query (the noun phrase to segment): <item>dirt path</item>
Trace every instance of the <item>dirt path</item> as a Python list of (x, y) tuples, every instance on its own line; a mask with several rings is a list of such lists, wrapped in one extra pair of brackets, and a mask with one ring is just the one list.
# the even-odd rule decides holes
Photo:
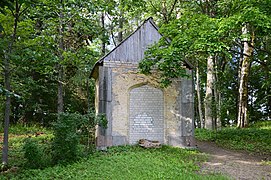
[(209, 160), (203, 164), (201, 169), (203, 173), (220, 173), (228, 176), (233, 179), (244, 180), (260, 180), (264, 179), (267, 180), (271, 180), (271, 165), (263, 165), (262, 160), (271, 157), (250, 155), (246, 153), (242, 152), (238, 152), (230, 150), (226, 150), (215, 145), (215, 143), (197, 141), (198, 150), (205, 153), (210, 156)]

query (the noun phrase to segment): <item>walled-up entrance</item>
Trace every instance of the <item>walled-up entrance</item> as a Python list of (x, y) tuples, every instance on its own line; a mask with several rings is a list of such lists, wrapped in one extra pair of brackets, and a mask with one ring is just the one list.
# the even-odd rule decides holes
[(164, 103), (163, 92), (159, 89), (146, 85), (142, 85), (144, 86), (133, 88), (130, 92), (130, 99), (129, 120), (130, 124), (129, 133), (129, 144), (133, 144), (137, 143), (139, 139), (157, 140), (161, 143), (164, 143)]

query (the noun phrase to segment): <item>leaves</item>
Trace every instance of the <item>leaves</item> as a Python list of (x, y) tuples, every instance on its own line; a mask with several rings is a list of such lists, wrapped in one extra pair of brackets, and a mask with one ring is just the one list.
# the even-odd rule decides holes
[[(94, 83), (91, 81), (91, 87), (87, 87), (87, 80), (91, 69), (94, 63), (100, 56), (100, 46), (101, 40), (109, 45), (121, 30), (124, 37), (128, 35), (147, 17), (152, 16), (161, 27), (160, 31), (163, 35), (161, 41), (146, 52), (145, 59), (139, 65), (142, 72), (147, 74), (156, 69), (160, 71), (159, 75), (163, 86), (168, 86), (175, 77), (187, 77), (183, 64), (187, 60), (194, 65), (199, 63), (203, 94), (206, 79), (206, 58), (210, 55), (216, 55), (218, 59), (217, 66), (219, 81), (218, 86), (223, 98), (222, 116), (228, 119), (234, 119), (236, 95), (235, 96), (238, 65), (238, 60), (242, 55), (241, 51), (242, 43), (241, 28), (244, 22), (249, 22), (256, 34), (254, 60), (257, 64), (252, 64), (252, 78), (250, 82), (251, 92), (257, 99), (251, 105), (251, 114), (255, 117), (266, 117), (266, 112), (261, 113), (259, 109), (268, 109), (268, 96), (263, 94), (269, 94), (268, 87), (270, 79), (270, 65), (270, 43), (271, 21), (269, 8), (271, 5), (269, 0), (260, 1), (256, 0), (243, 1), (235, 0), (220, 0), (210, 4), (209, 11), (206, 10), (208, 4), (203, 1), (177, 1), (174, 6), (175, 0), (164, 1), (126, 0), (117, 1), (111, 0), (105, 1), (95, 0), (97, 1), (70, 0), (64, 1), (63, 16), (63, 38), (65, 46), (63, 50), (59, 48), (59, 9), (60, 5), (59, 1), (45, 0), (20, 0), (22, 13), (19, 20), (16, 42), (13, 46), (13, 52), (10, 56), (13, 93), (22, 98), (17, 98), (11, 94), (13, 108), (19, 107), (12, 117), (22, 117), (35, 121), (51, 121), (48, 114), (53, 114), (56, 110), (57, 64), (60, 63), (64, 67), (65, 77), (62, 81), (65, 89), (65, 96), (66, 110), (70, 112), (78, 112), (85, 113), (87, 109), (87, 89), (94, 93)], [(1, 0), (0, 5), (0, 54), (1, 60), (5, 57), (13, 28), (13, 21), (14, 1)], [(104, 30), (101, 26), (100, 19), (101, 13), (105, 13), (106, 22)], [(124, 18), (123, 27), (119, 27), (121, 18)], [(2, 100), (5, 93), (2, 88), (1, 96)], [(94, 100), (94, 94), (90, 94), (90, 99)], [(3, 84), (4, 78), (0, 77), (0, 83)], [(251, 35), (247, 34), (245, 36), (249, 39)], [(233, 113), (227, 115), (227, 110)]]

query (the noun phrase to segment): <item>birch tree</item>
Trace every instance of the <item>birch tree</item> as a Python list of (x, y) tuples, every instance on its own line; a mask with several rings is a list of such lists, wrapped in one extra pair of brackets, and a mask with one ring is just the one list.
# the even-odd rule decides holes
[(238, 112), (237, 127), (243, 128), (248, 126), (248, 85), (249, 75), (252, 59), (255, 35), (253, 30), (250, 26), (249, 24), (245, 24), (242, 29), (242, 35), (246, 38), (243, 38), (243, 56), (240, 62), (239, 84), (239, 95), (238, 108)]
[(237, 116), (237, 127), (242, 128), (249, 126), (249, 119), (248, 100), (251, 95), (249, 92), (248, 87), (250, 79), (249, 76), (252, 64), (256, 61), (261, 63), (264, 58), (260, 54), (262, 53), (261, 50), (266, 42), (262, 37), (271, 35), (269, 34), (270, 27), (270, 14), (268, 8), (271, 5), (269, 1), (258, 1), (220, 1), (220, 5), (222, 5), (220, 8), (223, 13), (228, 15), (223, 18), (224, 23), (222, 23), (224, 30), (228, 32), (228, 36), (232, 38), (232, 46), (231, 50), (233, 54), (238, 54), (234, 57), (239, 57), (238, 80), (238, 103), (237, 107), (238, 111)]
[(215, 75), (214, 66), (214, 56), (209, 56), (207, 59), (207, 72), (206, 85), (205, 100), (205, 128), (213, 130), (216, 129), (216, 124), (214, 118), (215, 120), (214, 113), (214, 108), (213, 106), (215, 102), (214, 101), (214, 86), (215, 80), (214, 73)]

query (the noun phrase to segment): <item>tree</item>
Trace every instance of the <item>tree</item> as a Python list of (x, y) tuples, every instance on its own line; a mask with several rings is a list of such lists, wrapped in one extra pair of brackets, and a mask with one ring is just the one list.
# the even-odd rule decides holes
[(245, 35), (250, 34), (250, 40), (247, 39), (249, 38), (244, 38), (243, 41), (244, 45), (243, 50), (243, 56), (240, 62), (239, 85), (239, 99), (238, 112), (237, 127), (247, 127), (248, 125), (248, 78), (250, 70), (252, 57), (254, 49), (253, 50), (254, 45), (254, 41), (255, 37), (254, 32), (251, 28), (249, 24), (245, 24), (242, 29), (242, 35), (247, 36)]
[[(172, 22), (168, 25), (163, 26), (161, 29), (162, 34), (172, 42), (158, 44), (159, 47), (150, 50), (150, 56), (146, 58), (152, 58), (153, 54), (155, 58), (154, 63), (144, 64), (147, 62), (143, 62), (141, 67), (148, 65), (153, 66), (151, 65), (157, 64), (160, 71), (162, 71), (162, 75), (166, 83), (170, 83), (170, 79), (174, 78), (185, 74), (177, 74), (184, 71), (181, 68), (180, 64), (187, 59), (194, 64), (199, 64), (202, 66), (209, 66), (206, 70), (207, 75), (206, 87), (205, 104), (205, 128), (216, 129), (216, 106), (214, 90), (216, 85), (215, 80), (215, 57), (227, 53), (225, 46), (227, 46), (220, 40), (221, 36), (217, 32), (219, 21), (203, 13), (198, 13), (199, 8), (193, 6), (186, 9), (182, 10), (183, 14), (180, 18)], [(166, 68), (161, 68), (166, 65)], [(167, 67), (172, 65), (172, 68)], [(214, 32), (213, 34), (209, 32)]]
[[(204, 72), (208, 73), (205, 90), (205, 124), (206, 128), (215, 129), (219, 124), (221, 117), (225, 117), (223, 124), (231, 123), (235, 121), (239, 127), (244, 127), (248, 124), (247, 120), (248, 110), (247, 101), (250, 96), (248, 92), (249, 73), (250, 67), (255, 61), (262, 65), (266, 66), (266, 57), (270, 56), (268, 50), (262, 50), (266, 43), (265, 38), (271, 35), (267, 31), (270, 27), (270, 12), (265, 8), (270, 6), (269, 1), (241, 1), (194, 1), (183, 5), (181, 10), (182, 14), (179, 19), (171, 21), (168, 25), (164, 25), (161, 29), (164, 38), (156, 45), (149, 50), (145, 60), (140, 65), (143, 72), (148, 72), (154, 64), (161, 72), (162, 79), (161, 82), (167, 85), (173, 78), (177, 77), (182, 70), (176, 66), (186, 59), (195, 64), (200, 61), (202, 66), (205, 58), (209, 60), (205, 63), (209, 69), (200, 73), (203, 79)], [(234, 114), (236, 110), (231, 111), (225, 108), (238, 109), (238, 113)], [(238, 62), (240, 65), (240, 72), (238, 76), (238, 72)], [(170, 43), (166, 40), (167, 38), (171, 40)], [(235, 103), (237, 99), (239, 103)]]
[(11, 88), (11, 62), (14, 51), (14, 44), (16, 43), (18, 24), (20, 19), (19, 19), (28, 8), (28, 6), (30, 2), (26, 1), (21, 1), (15, 0), (11, 2), (5, 1), (1, 4), (1, 12), (9, 11), (9, 13), (11, 13), (13, 20), (12, 28), (12, 32), (11, 34), (7, 34), (7, 33), (1, 24), (2, 31), (4, 31), (4, 36), (10, 36), (5, 38), (7, 38), (7, 45), (6, 49), (3, 50), (4, 58), (3, 62), (4, 74), (4, 86), (6, 93), (5, 107), (4, 128), (4, 136), (2, 154), (2, 168), (4, 169), (7, 167), (8, 163), (8, 131), (10, 120), (11, 93), (12, 91)]
[(270, 7), (270, 1), (260, 1), (262, 2), (251, 0), (253, 1), (241, 1), (243, 2), (235, 1), (221, 1), (220, 4), (222, 8), (220, 8), (227, 17), (224, 18), (224, 27), (229, 26), (230, 29), (227, 28), (233, 36), (229, 35), (233, 37), (234, 46), (237, 47), (237, 51), (233, 49), (233, 52), (239, 54), (238, 85), (238, 107), (237, 126), (241, 128), (247, 127), (249, 123), (248, 110), (248, 103), (249, 93), (248, 89), (249, 77), (251, 66), (254, 61), (262, 62), (262, 57), (258, 56), (258, 54), (261, 54), (262, 44), (266, 44), (261, 37), (265, 36), (269, 36), (268, 29), (270, 29), (270, 12), (265, 8)]
[(198, 101), (197, 102), (198, 111), (199, 121), (200, 126), (199, 127), (203, 128), (205, 126), (204, 123), (203, 117), (202, 106), (201, 93), (201, 89), (200, 76), (199, 63), (197, 63), (196, 70), (196, 78), (195, 76), (196, 82), (195, 81), (196, 85), (196, 90), (197, 96), (196, 96)]
[(214, 67), (214, 56), (209, 56), (207, 59), (207, 75), (206, 84), (205, 103), (205, 128), (208, 129), (216, 129), (216, 123), (214, 119), (215, 118), (213, 113), (214, 95), (214, 89), (215, 79), (214, 74), (215, 76)]
[[(1, 85), (1, 95), (6, 92), (7, 102), (5, 117), (5, 139), (3, 151), (3, 162), (6, 167), (7, 161), (8, 125), (10, 121), (15, 123), (19, 121), (24, 123), (33, 122), (47, 125), (55, 119), (54, 115), (58, 109), (60, 111), (87, 113), (93, 103), (89, 102), (85, 99), (93, 99), (94, 97), (92, 88), (94, 88), (93, 81), (87, 84), (90, 70), (96, 59), (101, 55), (97, 46), (101, 29), (98, 20), (97, 12), (100, 12), (100, 8), (101, 2), (94, 3), (79, 1), (62, 1), (64, 7), (59, 11), (59, 2), (44, 0), (37, 1), (33, 4), (27, 0), (25, 1), (14, 1), (11, 5), (9, 0), (5, 5), (1, 0), (0, 37), (1, 45), (0, 55), (3, 60), (3, 71), (5, 79), (5, 86), (2, 86), (4, 79), (0, 78)], [(64, 85), (60, 92), (66, 96), (60, 101), (62, 105), (57, 108), (57, 88), (59, 84)], [(12, 25), (10, 19), (14, 19)], [(62, 106), (65, 101), (66, 107)], [(87, 91), (91, 92), (87, 96)], [(18, 96), (22, 97), (20, 99), (16, 98)]]
[[(43, 14), (39, 13), (39, 18), (42, 23), (42, 29), (41, 36), (50, 38), (53, 37), (53, 45), (54, 49), (50, 49), (55, 56), (55, 69), (53, 69), (57, 74), (53, 74), (56, 78), (58, 90), (57, 93), (58, 100), (57, 105), (57, 109), (58, 113), (71, 109), (71, 104), (67, 104), (67, 107), (63, 106), (65, 102), (70, 102), (71, 95), (68, 93), (74, 93), (74, 91), (68, 88), (71, 87), (75, 84), (73, 81), (73, 77), (80, 73), (79, 67), (89, 63), (87, 70), (91, 67), (97, 57), (93, 57), (98, 53), (95, 53), (96, 49), (91, 49), (90, 46), (96, 46), (96, 42), (103, 30), (99, 23), (99, 13), (102, 9), (100, 4), (91, 4), (90, 2), (74, 1), (63, 1), (57, 2), (47, 1), (43, 1), (43, 5), (38, 7)], [(88, 54), (93, 58), (87, 59), (90, 56), (80, 53), (86, 53), (89, 48)], [(83, 57), (85, 59), (79, 59)]]

